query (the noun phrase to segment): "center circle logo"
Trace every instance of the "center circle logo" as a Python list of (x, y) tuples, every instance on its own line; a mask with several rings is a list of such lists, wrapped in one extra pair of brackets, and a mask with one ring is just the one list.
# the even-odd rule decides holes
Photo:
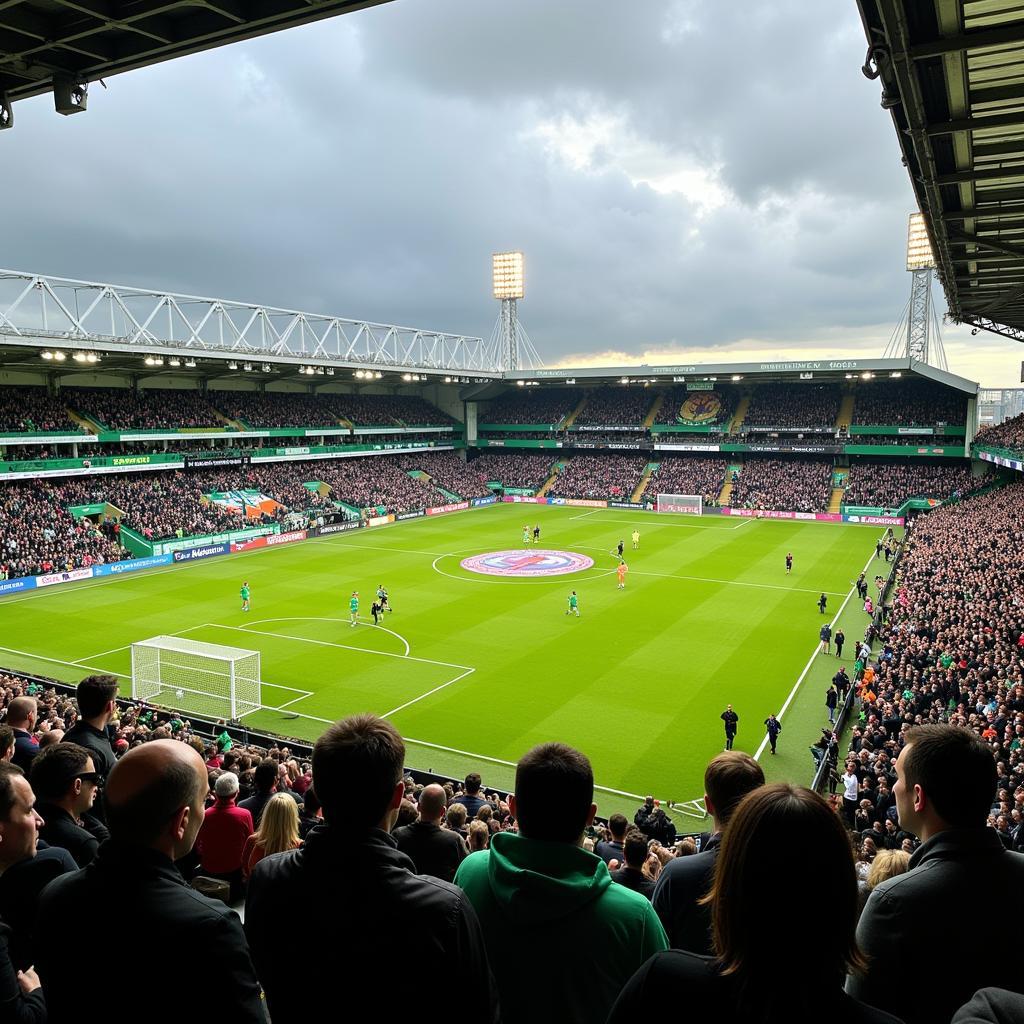
[(461, 567), (469, 571), (492, 576), (537, 578), (575, 573), (593, 566), (595, 560), (579, 553), (567, 551), (518, 549), (484, 553), (463, 559), (460, 563)]

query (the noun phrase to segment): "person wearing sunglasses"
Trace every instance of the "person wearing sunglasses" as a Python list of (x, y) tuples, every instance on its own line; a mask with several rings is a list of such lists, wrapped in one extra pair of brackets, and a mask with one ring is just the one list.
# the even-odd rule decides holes
[(89, 751), (73, 742), (62, 742), (44, 749), (33, 761), (30, 779), (36, 798), (36, 808), (44, 822), (40, 829), (40, 837), (47, 845), (66, 849), (81, 869), (95, 858), (101, 838), (83, 826), (83, 818), (92, 808), (97, 796), (99, 776)]

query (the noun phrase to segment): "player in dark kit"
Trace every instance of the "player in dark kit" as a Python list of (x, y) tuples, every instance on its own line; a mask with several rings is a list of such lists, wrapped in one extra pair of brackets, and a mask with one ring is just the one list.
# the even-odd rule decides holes
[(724, 724), (726, 740), (726, 750), (731, 750), (733, 747), (733, 743), (738, 730), (738, 716), (733, 710), (730, 703), (720, 717)]
[(624, 540), (619, 540), (617, 547), (617, 554), (620, 560), (622, 559), (624, 551)]
[(534, 544), (538, 544), (540, 539), (540, 528), (539, 524), (534, 526), (533, 533), (533, 538)]
[(786, 569), (786, 573), (787, 575), (791, 574), (792, 567), (793, 563), (793, 556), (791, 552), (787, 552), (785, 557)]

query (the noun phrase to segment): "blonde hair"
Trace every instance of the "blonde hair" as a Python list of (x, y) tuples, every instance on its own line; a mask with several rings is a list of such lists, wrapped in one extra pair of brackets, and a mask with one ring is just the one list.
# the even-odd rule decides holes
[(293, 849), (299, 844), (299, 820), (297, 804), (288, 793), (276, 793), (265, 805), (260, 824), (255, 836), (255, 845), (259, 846), (268, 855)]
[(469, 845), (471, 852), (483, 850), (487, 849), (490, 835), (490, 830), (484, 822), (474, 819), (469, 826)]
[(909, 867), (910, 855), (904, 851), (887, 849), (879, 852), (873, 861), (865, 883), (869, 891), (874, 889), (880, 883), (908, 871)]

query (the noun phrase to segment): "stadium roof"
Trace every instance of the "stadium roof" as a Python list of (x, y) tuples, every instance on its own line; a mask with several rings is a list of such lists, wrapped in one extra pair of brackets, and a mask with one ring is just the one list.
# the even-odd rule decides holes
[(869, 46), (863, 73), (882, 82), (882, 106), (890, 110), (920, 209), (924, 214), (952, 319), (1024, 342), (1024, 9), (1019, 0), (858, 0)]
[(58, 85), (58, 110), (61, 79), (76, 86), (170, 59), (379, 4), (384, 0), (165, 0), (0, 0), (0, 99), (16, 100), (48, 92)]

